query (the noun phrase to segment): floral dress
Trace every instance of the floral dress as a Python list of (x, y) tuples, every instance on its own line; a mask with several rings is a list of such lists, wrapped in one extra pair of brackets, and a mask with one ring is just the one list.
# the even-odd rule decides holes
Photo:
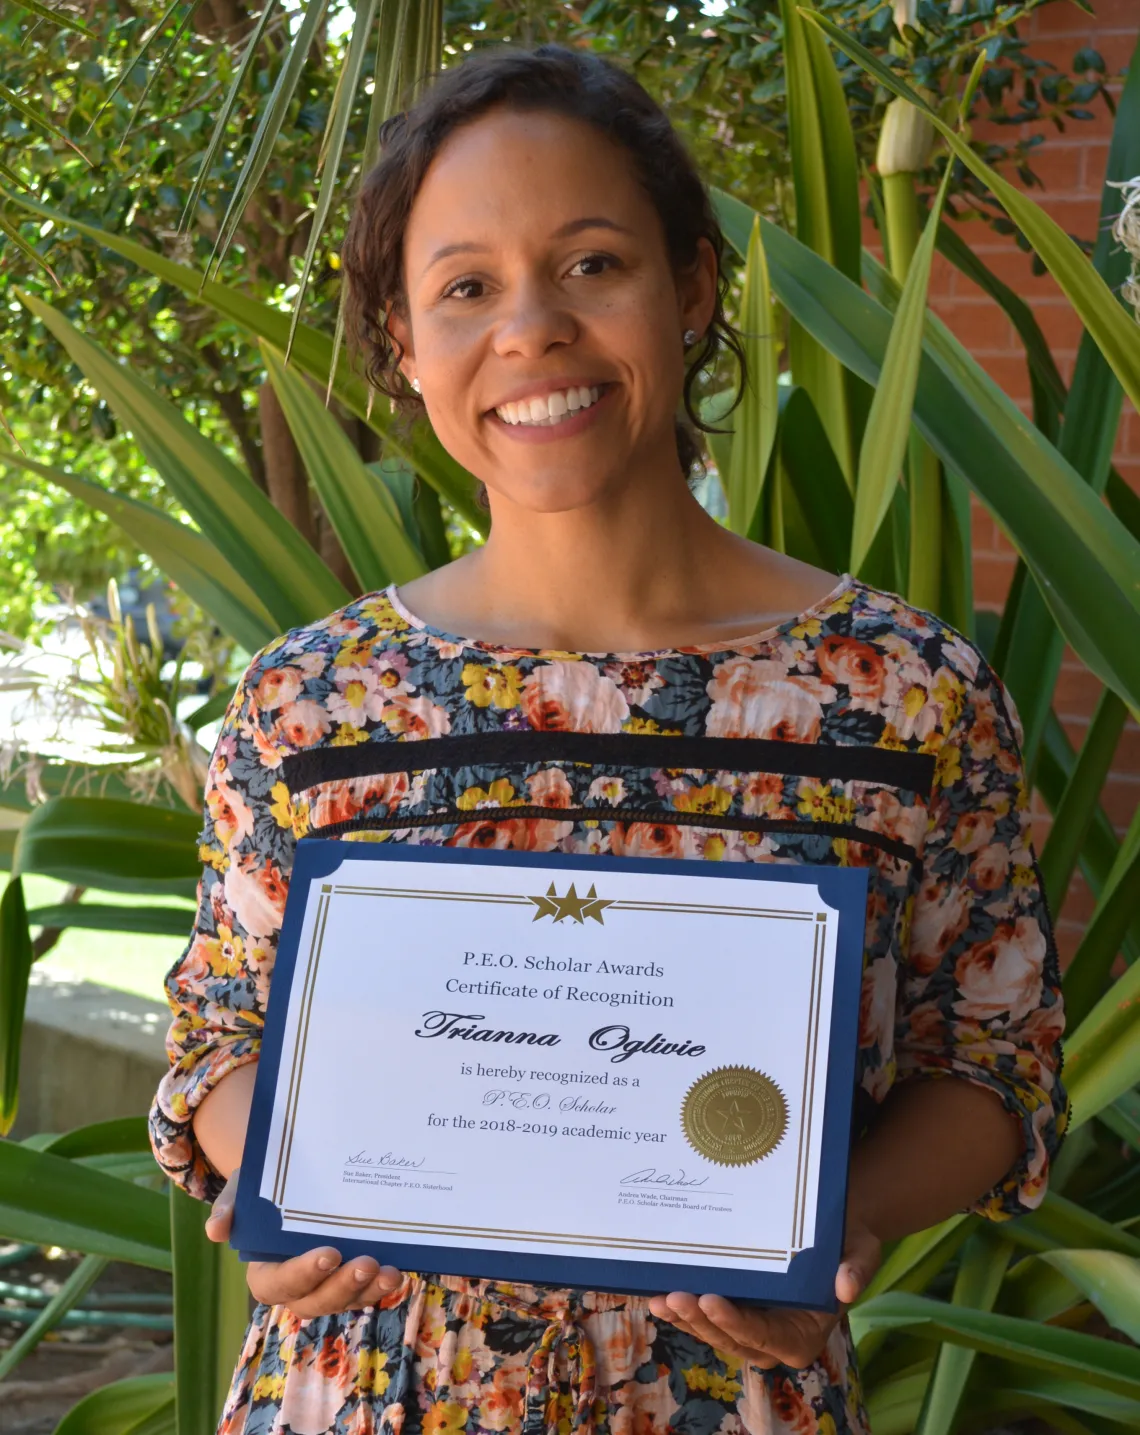
[[(869, 879), (855, 1112), (861, 1130), (895, 1081), (955, 1075), (992, 1090), (1021, 1124), (1024, 1149), (1016, 1167), (975, 1205), (996, 1220), (1038, 1206), (1068, 1113), (1059, 1075), (1063, 1020), (1056, 953), (1031, 846), (1016, 717), (998, 680), (969, 641), (899, 599), (847, 578), (797, 619), (732, 642), (627, 654), (540, 651), (471, 641), (417, 620), (392, 589), (360, 598), (332, 616), (286, 634), (253, 658), (226, 716), (207, 782), (197, 929), (166, 982), (175, 1017), (167, 1044), (172, 1063), (150, 1114), (154, 1152), (168, 1175), (197, 1197), (211, 1200), (223, 1184), (195, 1141), (190, 1118), (204, 1095), (237, 1066), (256, 1060), (295, 844), (300, 836), (591, 854), (602, 862), (650, 856), (706, 861), (865, 866)], [(866, 1432), (866, 1413), (846, 1322), (811, 1367), (758, 1372), (650, 1315), (646, 1298), (409, 1272), (400, 1288), (374, 1307), (303, 1319), (281, 1306), (256, 1306), (220, 1423), (225, 1435), (481, 1435), (485, 1432), (714, 1435)]]

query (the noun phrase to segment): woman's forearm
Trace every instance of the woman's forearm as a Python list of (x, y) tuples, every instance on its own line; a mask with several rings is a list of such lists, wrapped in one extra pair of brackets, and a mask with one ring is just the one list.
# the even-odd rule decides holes
[(968, 1081), (951, 1076), (939, 1079), (914, 1079), (899, 1083), (888, 1095), (871, 1130), (856, 1147), (851, 1164), (849, 1211), (883, 1241), (890, 1241), (933, 1225), (968, 1207), (1005, 1176), (1016, 1162), (1022, 1145), (1019, 1125), (993, 1092)]
[(229, 1072), (204, 1098), (194, 1114), (193, 1127), (195, 1135), (207, 1158), (216, 1171), (227, 1179), (240, 1164), (253, 1094), (258, 1063), (250, 1062)]

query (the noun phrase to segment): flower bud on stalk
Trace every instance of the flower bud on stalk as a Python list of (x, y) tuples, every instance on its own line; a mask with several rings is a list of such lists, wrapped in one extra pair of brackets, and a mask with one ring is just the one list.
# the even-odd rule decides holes
[(928, 165), (935, 138), (934, 127), (924, 113), (906, 100), (896, 98), (889, 103), (884, 114), (876, 155), (876, 166), (880, 175), (884, 180), (899, 174), (918, 174)]

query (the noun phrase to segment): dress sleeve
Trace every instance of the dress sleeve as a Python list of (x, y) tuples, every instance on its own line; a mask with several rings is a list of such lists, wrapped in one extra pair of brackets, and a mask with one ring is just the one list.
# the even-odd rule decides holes
[(975, 679), (967, 683), (943, 669), (935, 688), (942, 700), (941, 741), (935, 732), (936, 770), (920, 884), (913, 913), (909, 956), (900, 974), (896, 1035), (899, 1079), (958, 1075), (994, 1091), (1021, 1124), (1022, 1150), (1016, 1166), (972, 1207), (980, 1215), (999, 1220), (1037, 1207), (1045, 1194), (1049, 1169), (1068, 1120), (1068, 1102), (1060, 1080), (1064, 1018), (1056, 945), (1029, 835), (1029, 803), (1019, 746), (1020, 724), (1000, 681), (982, 663)]
[(257, 657), (240, 682), (228, 710), (211, 761), (204, 796), (204, 821), (199, 852), (203, 864), (195, 925), (185, 952), (166, 977), (165, 987), (173, 1018), (165, 1044), (172, 1065), (160, 1085), (149, 1115), (150, 1139), (157, 1161), (170, 1178), (195, 1197), (212, 1201), (224, 1184), (195, 1139), (191, 1118), (204, 1097), (231, 1071), (258, 1058), (265, 1009), (294, 847), (288, 792), (279, 774), (280, 758), (263, 729), (255, 687)]

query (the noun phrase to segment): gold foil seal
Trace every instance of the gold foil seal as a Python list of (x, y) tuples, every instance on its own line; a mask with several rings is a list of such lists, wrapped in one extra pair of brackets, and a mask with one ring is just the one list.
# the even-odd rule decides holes
[(749, 1165), (761, 1159), (776, 1147), (784, 1136), (788, 1123), (787, 1103), (779, 1087), (764, 1074), (749, 1067), (736, 1066), (719, 1068), (699, 1078), (688, 1090), (681, 1107), (681, 1125), (687, 1140), (698, 1154), (718, 1164), (729, 1166)]

